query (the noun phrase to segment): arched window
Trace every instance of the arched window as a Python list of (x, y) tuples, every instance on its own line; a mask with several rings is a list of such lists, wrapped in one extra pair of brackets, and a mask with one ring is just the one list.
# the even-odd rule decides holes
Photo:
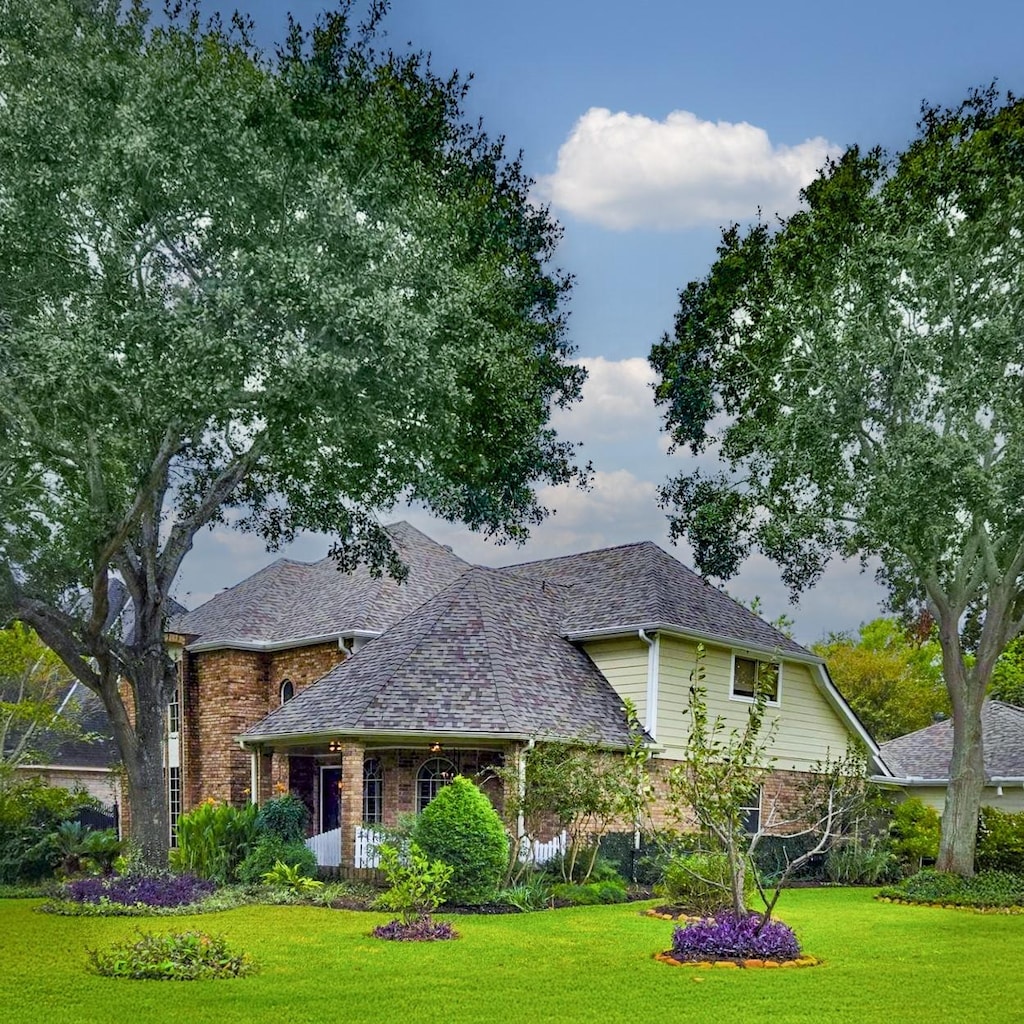
[(444, 758), (436, 757), (428, 760), (422, 765), (417, 774), (417, 813), (421, 812), (434, 798), (442, 787), (451, 782), (455, 775), (455, 765), (449, 760)]
[(294, 697), (294, 685), (290, 679), (286, 679), (281, 683), (280, 690), (280, 703), (283, 705)]
[(380, 824), (383, 819), (383, 792), (384, 780), (383, 773), (379, 760), (375, 758), (369, 758), (364, 761), (363, 770), (363, 822), (370, 824)]

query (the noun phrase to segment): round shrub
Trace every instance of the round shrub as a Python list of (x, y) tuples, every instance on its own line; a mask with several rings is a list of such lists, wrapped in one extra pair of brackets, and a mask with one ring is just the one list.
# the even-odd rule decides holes
[[(727, 854), (716, 852), (700, 852), (676, 856), (668, 863), (663, 880), (656, 890), (659, 894), (673, 904), (701, 916), (710, 916), (731, 905), (730, 872)], [(745, 892), (753, 891), (755, 883), (752, 871), (748, 866), (745, 881)]]
[(88, 950), (89, 962), (95, 973), (110, 977), (155, 980), (198, 980), (243, 976), (256, 970), (248, 954), (232, 951), (223, 936), (212, 936), (199, 932), (186, 932), (178, 934), (156, 934), (139, 932), (137, 940), (117, 943), (105, 950)]
[(273, 834), (267, 834), (260, 838), (253, 849), (240, 864), (237, 873), (239, 881), (245, 884), (256, 884), (262, 882), (264, 874), (272, 871), (279, 860), (289, 867), (297, 867), (299, 876), (314, 878), (317, 872), (317, 863), (315, 854), (301, 840), (288, 842)]
[(793, 931), (784, 923), (773, 920), (763, 923), (760, 914), (751, 914), (741, 917), (723, 913), (716, 918), (708, 918), (692, 921), (674, 930), (672, 956), (680, 961), (701, 961), (727, 958), (752, 959), (790, 960), (800, 956), (800, 945)]
[(976, 868), (980, 871), (993, 870), (1024, 874), (1024, 813), (1007, 813), (991, 807), (983, 806), (980, 811), (976, 851)]
[(494, 900), (508, 863), (508, 840), (501, 820), (488, 799), (469, 779), (458, 775), (449, 785), (443, 788), (419, 816), (413, 829), (413, 839), (431, 860), (439, 860), (451, 866), (454, 872), (447, 891), (448, 902), (464, 905), (477, 905)]
[(272, 835), (291, 843), (304, 841), (309, 820), (309, 812), (305, 804), (291, 793), (268, 800), (260, 807), (256, 817), (256, 826), (257, 836)]

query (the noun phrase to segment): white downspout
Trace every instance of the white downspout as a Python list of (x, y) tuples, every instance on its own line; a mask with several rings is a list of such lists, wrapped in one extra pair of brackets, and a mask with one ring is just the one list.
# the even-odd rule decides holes
[(656, 740), (658, 704), (658, 674), (660, 655), (660, 637), (658, 633), (651, 637), (642, 629), (638, 629), (638, 636), (648, 647), (647, 681), (646, 690), (646, 705), (643, 725), (652, 739)]
[(259, 763), (260, 753), (259, 748), (253, 747), (250, 753), (250, 802), (254, 805), (258, 804), (259, 800), (258, 786), (259, 782)]
[(519, 855), (523, 857), (523, 841), (525, 837), (525, 822), (524, 805), (526, 786), (527, 754), (534, 748), (535, 740), (531, 737), (524, 748), (520, 748), (520, 755), (518, 759), (518, 791), (519, 809), (517, 817), (517, 842), (519, 846)]

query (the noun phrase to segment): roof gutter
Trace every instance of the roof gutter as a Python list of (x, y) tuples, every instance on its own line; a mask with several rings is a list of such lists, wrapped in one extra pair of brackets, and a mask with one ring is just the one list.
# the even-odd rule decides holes
[(567, 631), (563, 635), (568, 641), (579, 642), (601, 639), (614, 639), (638, 635), (642, 631), (649, 635), (657, 633), (709, 643), (734, 649), (786, 659), (812, 665), (824, 664), (824, 660), (806, 651), (794, 651), (790, 649), (764, 645), (720, 634), (705, 631), (686, 629), (670, 623), (658, 622), (641, 622), (635, 624), (593, 629)]
[(198, 653), (225, 649), (255, 652), (267, 652), (328, 643), (338, 643), (340, 647), (345, 639), (356, 639), (371, 640), (381, 635), (379, 631), (359, 630), (346, 630), (341, 632), (336, 632), (309, 637), (270, 641), (232, 640), (228, 639), (205, 641), (200, 640), (192, 644), (187, 645), (185, 649), (190, 653)]
[(343, 737), (379, 737), (385, 739), (405, 739), (425, 741), (494, 742), (527, 742), (533, 738), (529, 735), (508, 733), (502, 734), (471, 733), (447, 730), (392, 730), (341, 728), (334, 730), (311, 733), (279, 733), (255, 735), (242, 734), (234, 737), (242, 749), (264, 744), (281, 745), (296, 745), (300, 743), (324, 743)]

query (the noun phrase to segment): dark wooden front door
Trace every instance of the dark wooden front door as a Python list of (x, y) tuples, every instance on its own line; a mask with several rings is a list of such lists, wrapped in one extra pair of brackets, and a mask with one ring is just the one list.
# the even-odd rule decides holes
[(321, 771), (320, 804), (320, 831), (325, 832), (338, 828), (340, 824), (340, 788), (342, 777), (342, 771), (340, 767), (322, 767)]

